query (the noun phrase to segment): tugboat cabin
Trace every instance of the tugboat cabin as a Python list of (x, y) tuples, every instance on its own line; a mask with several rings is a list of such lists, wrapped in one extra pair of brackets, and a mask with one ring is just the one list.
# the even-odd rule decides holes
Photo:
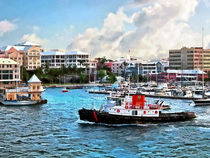
[(122, 103), (121, 106), (109, 106), (105, 107), (104, 111), (110, 113), (108, 114), (119, 115), (129, 116), (146, 117), (159, 117), (160, 109), (161, 105), (157, 104), (145, 104), (146, 100), (144, 95), (133, 95), (132, 98), (129, 96), (125, 97), (123, 101), (122, 99)]

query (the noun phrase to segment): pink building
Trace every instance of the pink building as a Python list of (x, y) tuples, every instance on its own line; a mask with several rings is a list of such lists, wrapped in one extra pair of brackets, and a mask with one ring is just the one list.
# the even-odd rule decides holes
[(113, 62), (106, 62), (105, 65), (111, 69), (112, 69), (112, 66)]
[(203, 77), (204, 78), (208, 78), (208, 74), (203, 71), (199, 70), (167, 70), (167, 71), (162, 73), (158, 75), (158, 80), (162, 82), (173, 83), (177, 81), (181, 81), (182, 78), (182, 81), (189, 82), (194, 82), (201, 81)]

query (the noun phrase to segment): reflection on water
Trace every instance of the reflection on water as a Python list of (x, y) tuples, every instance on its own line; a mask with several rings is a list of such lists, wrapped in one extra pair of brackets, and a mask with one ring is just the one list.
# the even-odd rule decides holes
[(71, 90), (67, 93), (62, 93), (60, 88), (50, 88), (44, 92), (43, 97), (48, 100), (48, 104), (28, 107), (0, 107), (0, 157), (7, 157), (11, 156), (16, 157), (25, 157), (23, 156), (38, 157), (40, 156), (49, 157), (55, 156), (60, 157), (176, 157), (180, 156), (185, 157), (207, 157), (210, 153), (210, 107), (195, 107), (189, 106), (189, 101), (173, 100), (166, 100), (166, 102), (172, 105), (172, 109), (167, 112), (182, 111), (195, 111), (198, 117), (194, 120), (185, 122), (173, 123), (137, 125), (111, 125), (97, 124), (84, 122), (79, 120), (78, 109), (82, 107), (91, 108), (94, 106), (98, 108), (106, 101), (104, 95), (89, 94), (83, 90)]

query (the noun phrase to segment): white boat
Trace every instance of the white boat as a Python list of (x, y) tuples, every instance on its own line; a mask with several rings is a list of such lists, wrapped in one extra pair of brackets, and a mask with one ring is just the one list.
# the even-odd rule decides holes
[(33, 105), (37, 104), (37, 101), (0, 101), (3, 105), (8, 106), (22, 106)]
[(195, 107), (196, 106), (210, 106), (210, 99), (198, 99), (194, 100)]

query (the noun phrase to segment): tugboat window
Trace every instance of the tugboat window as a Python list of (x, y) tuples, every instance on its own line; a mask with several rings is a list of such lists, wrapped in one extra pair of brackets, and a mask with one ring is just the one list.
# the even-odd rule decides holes
[(132, 115), (137, 115), (137, 111), (132, 111)]

